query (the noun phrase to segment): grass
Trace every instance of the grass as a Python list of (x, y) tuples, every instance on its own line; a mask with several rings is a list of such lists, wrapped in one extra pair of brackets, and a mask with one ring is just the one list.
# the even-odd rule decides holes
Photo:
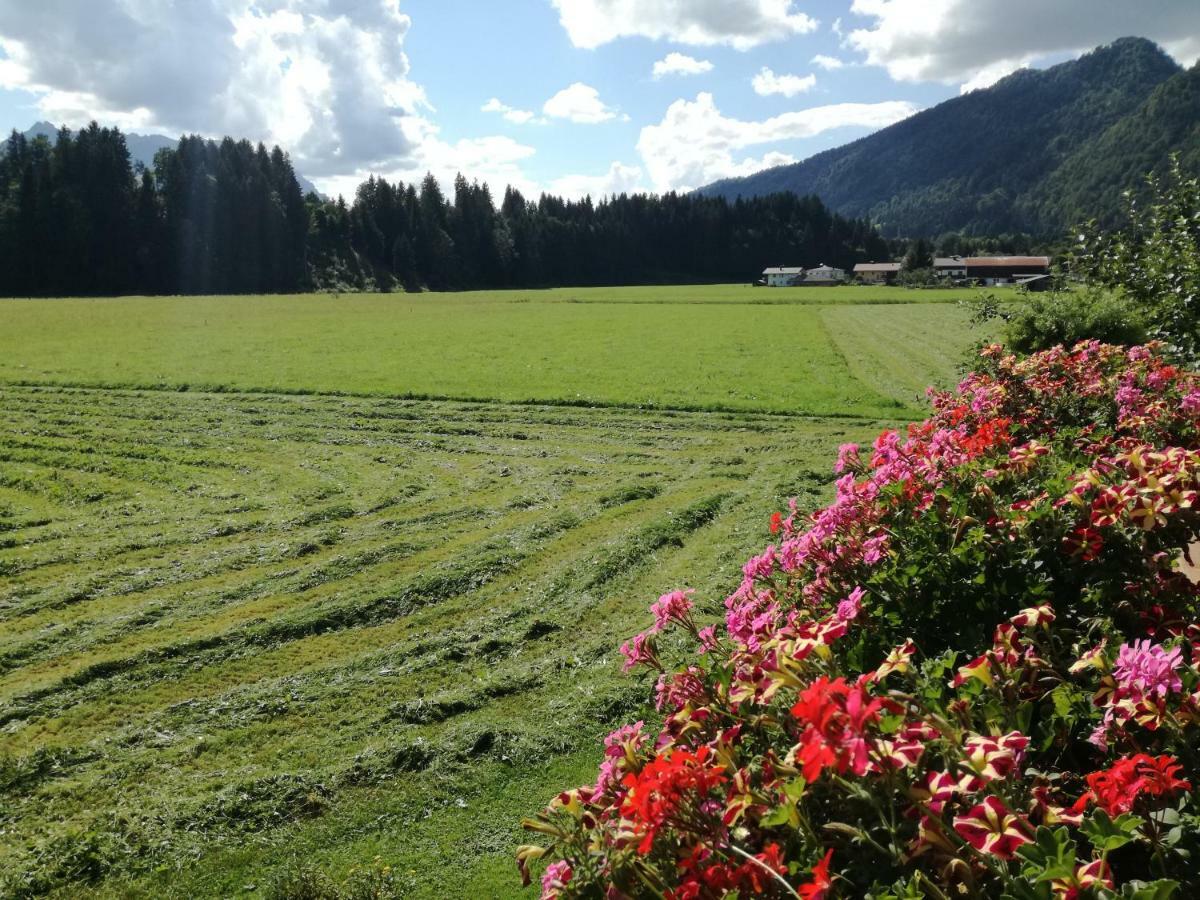
[(683, 409), (764, 411), (814, 414), (897, 415), (909, 406), (851, 369), (844, 349), (829, 340), (829, 310), (859, 311), (855, 326), (885, 344), (897, 318), (909, 323), (913, 306), (925, 310), (930, 327), (918, 335), (932, 359), (942, 359), (936, 375), (946, 376), (973, 335), (967, 312), (952, 301), (963, 292), (875, 288), (756, 289), (737, 286), (702, 287), (493, 292), (452, 295), (370, 295), (281, 297), (129, 298), (114, 300), (0, 301), (0, 382), (272, 391), (303, 391), (434, 398), (553, 402)]
[[(647, 683), (620, 676), (616, 644), (645, 625), (647, 603), (669, 587), (692, 586), (715, 618), (746, 557), (767, 542), (766, 517), (793, 496), (810, 508), (829, 495), (835, 446), (872, 437), (884, 423), (909, 416), (924, 381), (948, 382), (974, 333), (958, 306), (838, 289), (837, 302), (758, 303), (763, 292), (733, 287), (408, 297), (230, 298), (20, 301), (0, 302), (0, 839), (0, 894), (126, 897), (314, 896), (375, 886), (408, 897), (519, 896), (511, 854), (522, 838), (517, 823), (560, 789), (593, 778), (599, 740), (615, 723), (646, 714)], [(410, 393), (492, 399), (411, 399)]]

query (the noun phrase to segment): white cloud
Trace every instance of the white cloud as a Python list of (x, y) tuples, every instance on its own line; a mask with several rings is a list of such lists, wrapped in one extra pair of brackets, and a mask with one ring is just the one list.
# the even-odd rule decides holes
[(1049, 4), (1041, 0), (854, 0), (850, 11), (873, 21), (848, 33), (847, 44), (865, 54), (866, 63), (885, 67), (892, 78), (901, 81), (933, 81), (979, 87), (1033, 60), (1057, 54), (1077, 53), (1130, 34), (1162, 42), (1184, 64), (1200, 54), (1200, 39), (1179, 37), (1200, 35), (1200, 4), (1193, 0), (1158, 0), (1150, 3), (1059, 0)]
[(577, 199), (587, 196), (597, 198), (642, 190), (643, 170), (637, 166), (629, 166), (614, 161), (607, 172), (599, 176), (583, 175), (569, 175), (552, 180), (547, 188), (549, 193), (571, 199)]
[(501, 114), (505, 120), (515, 124), (526, 124), (531, 123), (539, 124), (544, 123), (544, 119), (538, 118), (534, 112), (512, 107), (493, 97), (481, 107), (481, 111)]
[(901, 100), (868, 104), (856, 103), (835, 104), (788, 112), (762, 121), (745, 121), (726, 117), (718, 110), (710, 93), (699, 93), (694, 101), (680, 99), (671, 104), (660, 123), (642, 128), (637, 146), (654, 189), (660, 191), (694, 189), (721, 178), (749, 174), (767, 167), (794, 162), (796, 158), (780, 151), (769, 151), (760, 158), (741, 157), (738, 152), (752, 146), (810, 137), (832, 129), (848, 126), (877, 129), (893, 123), (918, 111), (913, 104)]
[(671, 52), (664, 58), (655, 62), (652, 68), (652, 74), (655, 79), (670, 75), (680, 75), (685, 76), (701, 74), (711, 71), (714, 67), (710, 61), (696, 59), (690, 56), (677, 52)]
[(287, 146), (300, 170), (317, 177), (345, 174), (367, 166), (392, 164), (414, 156), (411, 121), (432, 110), (421, 87), (409, 78), (409, 63), (402, 47), (411, 23), (399, 10), (398, 0), (190, 0), (180, 3), (121, 0), (92, 0), (86, 2), (0, 3), (0, 44), (8, 58), (0, 69), (0, 86), (34, 92), (43, 117), (77, 127), (93, 117), (123, 127), (244, 137)]
[(595, 88), (580, 82), (575, 82), (557, 93), (545, 102), (542, 110), (547, 116), (566, 119), (575, 123), (588, 124), (597, 124), (616, 118), (618, 113), (603, 102)]
[(828, 71), (840, 69), (845, 66), (844, 61), (838, 58), (822, 54), (818, 54), (811, 59), (811, 63)]
[(812, 89), (816, 83), (816, 76), (812, 74), (803, 77), (790, 74), (777, 75), (769, 67), (764, 67), (751, 79), (754, 92), (761, 96), (782, 95), (789, 98)]
[(793, 10), (793, 0), (552, 0), (570, 40), (577, 47), (592, 49), (623, 37), (641, 37), (697, 46), (730, 45), (742, 51), (767, 43), (814, 31), (818, 23), (806, 14)]
[(426, 125), (426, 133), (421, 135), (412, 157), (397, 165), (373, 167), (341, 175), (314, 179), (321, 190), (328, 195), (352, 197), (357, 187), (370, 174), (380, 175), (391, 181), (418, 182), (430, 171), (437, 178), (446, 192), (451, 191), (455, 176), (460, 173), (490, 185), (498, 202), (497, 192), (502, 192), (505, 185), (512, 185), (528, 195), (536, 195), (541, 188), (522, 169), (521, 164), (535, 155), (536, 149), (505, 136), (490, 136), (447, 142), (438, 137), (436, 128)]

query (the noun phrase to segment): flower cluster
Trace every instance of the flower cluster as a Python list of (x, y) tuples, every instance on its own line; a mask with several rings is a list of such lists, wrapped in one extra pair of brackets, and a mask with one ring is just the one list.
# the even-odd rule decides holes
[[(1129, 349), (1086, 343), (1020, 360), (993, 346), (955, 392), (932, 393), (934, 414), (924, 423), (882, 433), (870, 448), (846, 445), (838, 452), (836, 494), (831, 505), (805, 516), (794, 502), (769, 520), (773, 543), (747, 562), (715, 625), (712, 610), (688, 591), (666, 593), (652, 606), (653, 626), (621, 647), (627, 667), (656, 670), (657, 736), (639, 722), (609, 736), (597, 784), (564, 793), (525, 825), (549, 841), (520, 848), (519, 865), (549, 856), (542, 897), (713, 898), (758, 895), (821, 897), (1165, 897), (1200, 893), (1192, 861), (1200, 851), (1200, 811), (1194, 791), (1200, 735), (1200, 588), (1182, 569), (1189, 548), (1200, 539), (1196, 494), (1200, 471), (1200, 378), (1166, 364), (1155, 346)], [(688, 661), (673, 671), (662, 662), (682, 652)]]

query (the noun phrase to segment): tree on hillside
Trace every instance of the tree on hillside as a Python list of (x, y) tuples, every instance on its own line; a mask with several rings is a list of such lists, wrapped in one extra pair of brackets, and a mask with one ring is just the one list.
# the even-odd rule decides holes
[(933, 268), (933, 249), (931, 243), (926, 238), (918, 238), (910, 243), (902, 264), (903, 270), (907, 272), (929, 269)]

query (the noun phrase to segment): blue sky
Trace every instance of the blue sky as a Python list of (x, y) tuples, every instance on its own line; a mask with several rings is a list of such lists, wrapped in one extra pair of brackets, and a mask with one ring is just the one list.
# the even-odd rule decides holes
[(348, 192), (370, 172), (412, 181), (428, 170), (447, 180), (458, 170), (500, 187), (508, 181), (533, 194), (544, 189), (575, 196), (622, 190), (684, 190), (724, 177), (810, 156), (1027, 65), (1046, 66), (1129, 33), (1151, 37), (1187, 65), (1200, 55), (1200, 4), (1194, 0), (783, 0), (109, 0), (0, 0), (0, 125), (23, 129), (42, 118), (76, 127), (92, 118), (143, 133), (232, 135), (282, 144), (302, 171), (328, 192)]

